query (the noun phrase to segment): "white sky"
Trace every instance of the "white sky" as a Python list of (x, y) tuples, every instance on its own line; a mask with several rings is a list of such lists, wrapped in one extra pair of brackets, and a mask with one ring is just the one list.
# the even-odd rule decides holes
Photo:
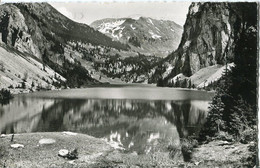
[(124, 2), (70, 2), (69, 3), (53, 2), (49, 3), (59, 11), (66, 16), (71, 19), (78, 22), (89, 24), (96, 20), (107, 18), (118, 18), (134, 16), (139, 16), (150, 17), (156, 19), (170, 20), (174, 21), (182, 26), (184, 25), (188, 11), (188, 8), (191, 2), (149, 2), (141, 1), (143, 2)]

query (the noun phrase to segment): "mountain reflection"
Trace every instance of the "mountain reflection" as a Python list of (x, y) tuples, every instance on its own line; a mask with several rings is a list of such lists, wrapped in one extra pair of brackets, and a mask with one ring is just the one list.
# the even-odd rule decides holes
[(135, 151), (139, 153), (148, 153), (153, 151), (162, 149), (159, 145), (172, 143), (179, 144), (181, 138), (191, 134), (196, 133), (205, 119), (207, 112), (208, 101), (190, 101), (192, 100), (179, 101), (136, 100), (98, 99), (42, 99), (24, 98), (21, 100), (14, 99), (9, 105), (0, 106), (1, 115), (0, 121), (8, 119), (0, 124), (1, 133), (39, 132), (54, 131), (71, 131), (83, 133), (91, 135), (95, 137), (103, 138), (109, 143), (115, 147), (123, 149), (127, 151)]

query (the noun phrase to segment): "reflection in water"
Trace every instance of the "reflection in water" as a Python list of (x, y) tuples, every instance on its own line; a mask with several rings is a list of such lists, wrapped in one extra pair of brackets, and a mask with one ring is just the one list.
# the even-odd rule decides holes
[(1, 115), (0, 118), (0, 129), (1, 133), (41, 132), (52, 131), (71, 131), (85, 133), (96, 137), (103, 138), (112, 145), (117, 148), (124, 149), (131, 152), (135, 151), (139, 153), (148, 153), (154, 150), (162, 150), (162, 143), (166, 146), (170, 143), (180, 144), (180, 138), (196, 133), (205, 119), (207, 112), (208, 101), (184, 100), (180, 101), (160, 100), (133, 100), (93, 99), (52, 99), (23, 98), (15, 98), (9, 105), (0, 106)]

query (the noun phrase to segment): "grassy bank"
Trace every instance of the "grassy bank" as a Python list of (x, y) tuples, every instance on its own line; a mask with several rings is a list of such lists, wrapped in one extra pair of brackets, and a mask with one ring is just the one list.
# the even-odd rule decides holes
[[(244, 161), (248, 155), (252, 155), (248, 149), (251, 144), (229, 143), (225, 141), (213, 141), (209, 143), (200, 145), (193, 149), (191, 161), (185, 163), (180, 146), (175, 149), (175, 153), (170, 153), (166, 150), (155, 150), (145, 155), (139, 155), (135, 152), (131, 153), (126, 153), (122, 150), (118, 150), (111, 147), (108, 143), (103, 140), (86, 135), (67, 132), (51, 132), (49, 133), (35, 133), (15, 134), (12, 142), (12, 135), (1, 136), (0, 141), (0, 167), (11, 168), (34, 168), (41, 167), (56, 168), (63, 167), (61, 168), (96, 167), (217, 167), (243, 167), (246, 165)], [(58, 156), (59, 150), (66, 149), (70, 151), (77, 149), (78, 153), (78, 159), (72, 160)], [(19, 144), (24, 145), (24, 147), (16, 148), (11, 147), (12, 144)], [(42, 143), (43, 139), (51, 139), (51, 143), (47, 144)]]
[[(8, 168), (17, 167), (27, 168), (32, 167), (32, 168), (43, 167), (65, 167), (63, 168), (76, 166), (77, 167), (87, 167), (91, 164), (97, 162), (98, 159), (113, 149), (104, 141), (86, 135), (80, 134), (73, 135), (61, 133), (56, 133), (34, 133), (18, 134), (14, 135), (13, 141), (11, 143), (12, 135), (1, 137), (0, 150), (0, 167), (4, 167)], [(66, 149), (70, 151), (76, 149), (78, 150), (79, 154), (79, 158), (76, 160), (69, 160), (58, 156), (58, 152), (62, 149)], [(55, 141), (54, 143), (50, 144), (40, 144), (40, 139), (51, 139)], [(11, 147), (11, 144), (21, 144), (25, 147), (16, 149)]]

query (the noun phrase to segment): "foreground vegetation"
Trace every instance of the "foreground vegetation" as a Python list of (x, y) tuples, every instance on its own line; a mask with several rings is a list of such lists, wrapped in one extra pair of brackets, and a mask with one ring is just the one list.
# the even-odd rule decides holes
[[(240, 17), (237, 21), (234, 31), (235, 46), (234, 51), (234, 60), (235, 66), (229, 70), (226, 70), (221, 79), (215, 83), (213, 83), (205, 89), (215, 88), (216, 93), (211, 103), (209, 112), (205, 123), (199, 134), (192, 137), (185, 138), (182, 143), (181, 147), (183, 154), (186, 158), (185, 161), (190, 162), (196, 160), (196, 152), (201, 151), (204, 156), (203, 163), (207, 160), (213, 159), (210, 164), (212, 166), (199, 164), (202, 166), (213, 167), (218, 166), (223, 167), (253, 167), (257, 165), (257, 103), (257, 72), (257, 17), (257, 3), (244, 3), (237, 6), (237, 13)], [(240, 157), (237, 158), (236, 162), (232, 163), (235, 153), (239, 153)], [(230, 155), (223, 157), (224, 153), (230, 153)], [(175, 151), (170, 148), (170, 152)], [(241, 156), (246, 153), (244, 157)], [(233, 147), (234, 151), (231, 150)]]
[(216, 90), (216, 94), (212, 102), (206, 122), (198, 137), (198, 142), (203, 143), (218, 140), (223, 140), (231, 142), (237, 142), (245, 144), (251, 143), (250, 151), (254, 152), (253, 156), (249, 157), (250, 165), (247, 166), (253, 167), (256, 163), (257, 147), (257, 128), (256, 124), (257, 120), (257, 104), (256, 106), (257, 98), (256, 91), (257, 85), (256, 81), (257, 61), (257, 7), (255, 3), (246, 3), (237, 8), (242, 12), (241, 18), (237, 22), (237, 28), (242, 25), (242, 29), (236, 29), (235, 36), (235, 40), (236, 44), (235, 49), (235, 61), (234, 59), (235, 66), (222, 77)]

